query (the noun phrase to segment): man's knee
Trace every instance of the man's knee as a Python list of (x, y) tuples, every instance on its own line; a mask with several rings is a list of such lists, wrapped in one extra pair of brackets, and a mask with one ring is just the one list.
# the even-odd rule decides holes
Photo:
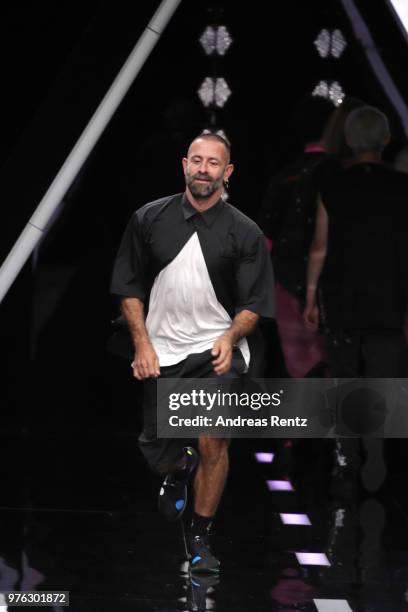
[(184, 457), (183, 448), (186, 443), (182, 440), (154, 439), (148, 439), (142, 434), (139, 438), (139, 447), (152, 472), (157, 475), (162, 476), (175, 471), (180, 468), (181, 463)]

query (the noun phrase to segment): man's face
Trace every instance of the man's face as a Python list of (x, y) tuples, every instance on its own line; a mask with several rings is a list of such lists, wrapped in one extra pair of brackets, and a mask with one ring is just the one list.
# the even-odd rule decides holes
[(188, 153), (188, 157), (183, 159), (183, 165), (185, 176), (186, 184), (194, 198), (204, 200), (210, 198), (217, 190), (221, 190), (223, 186), (223, 181), (228, 179), (233, 170), (233, 166), (229, 163), (227, 151), (222, 143), (215, 140), (197, 138), (191, 145)]

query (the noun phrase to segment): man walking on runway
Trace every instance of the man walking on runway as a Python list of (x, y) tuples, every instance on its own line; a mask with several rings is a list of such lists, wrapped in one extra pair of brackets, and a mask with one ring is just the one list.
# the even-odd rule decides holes
[(228, 440), (201, 436), (198, 441), (198, 452), (178, 439), (158, 439), (156, 427), (156, 383), (158, 377), (180, 378), (238, 377), (249, 368), (257, 323), (260, 317), (274, 317), (273, 274), (263, 234), (256, 224), (225, 200), (225, 187), (234, 168), (230, 161), (230, 144), (217, 134), (204, 133), (192, 142), (183, 163), (186, 186), (184, 193), (166, 197), (143, 206), (134, 213), (126, 229), (114, 266), (111, 291), (121, 297), (121, 308), (130, 330), (135, 349), (135, 356), (132, 365), (135, 378), (144, 381), (144, 428), (139, 440), (141, 450), (152, 469), (166, 476), (159, 494), (159, 508), (169, 520), (177, 520), (184, 511), (187, 497), (187, 483), (198, 463), (194, 478), (194, 514), (188, 542), (191, 569), (198, 572), (218, 572), (220, 564), (210, 550), (208, 542), (209, 531), (223, 491), (228, 472)]
[[(345, 137), (354, 154), (351, 165), (323, 186), (317, 212), (315, 232), (309, 256), (307, 301), (304, 317), (309, 327), (316, 328), (320, 323), (326, 335), (330, 375), (337, 378), (401, 378), (405, 376), (406, 340), (404, 336), (404, 326), (408, 303), (408, 252), (406, 235), (408, 178), (382, 163), (382, 154), (391, 137), (387, 117), (375, 107), (364, 106), (351, 112), (345, 124)], [(377, 491), (384, 481), (386, 470), (382, 452), (383, 442), (381, 438), (365, 437), (363, 443), (365, 450), (365, 462), (361, 470), (361, 481), (368, 491)], [(361, 463), (357, 438), (343, 438), (336, 442), (335, 469), (337, 481), (355, 486)]]

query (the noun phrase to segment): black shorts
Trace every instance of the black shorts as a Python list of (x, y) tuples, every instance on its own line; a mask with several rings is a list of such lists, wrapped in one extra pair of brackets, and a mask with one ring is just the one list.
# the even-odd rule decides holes
[[(139, 446), (151, 469), (160, 474), (166, 474), (174, 470), (175, 463), (181, 458), (183, 446), (194, 445), (196, 439), (181, 439), (157, 438), (157, 412), (156, 408), (157, 394), (157, 379), (150, 378), (144, 381), (143, 415), (144, 419), (143, 431), (139, 437)], [(227, 378), (239, 378), (245, 370), (245, 362), (239, 348), (235, 347), (233, 353), (232, 365), (230, 371), (224, 376), (218, 376), (213, 369), (212, 362), (214, 358), (211, 354), (211, 349), (200, 353), (191, 354), (184, 360), (171, 366), (161, 367), (160, 378), (212, 378), (216, 377), (221, 380)]]

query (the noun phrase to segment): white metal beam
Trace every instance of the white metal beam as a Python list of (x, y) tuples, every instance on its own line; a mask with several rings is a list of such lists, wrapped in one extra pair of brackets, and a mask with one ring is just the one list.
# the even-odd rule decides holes
[(399, 91), (387, 69), (381, 57), (372, 37), (369, 29), (361, 14), (358, 10), (354, 0), (341, 0), (343, 6), (349, 18), (356, 37), (360, 42), (368, 60), (376, 76), (389, 100), (400, 117), (405, 134), (408, 136), (408, 108), (406, 103)]

